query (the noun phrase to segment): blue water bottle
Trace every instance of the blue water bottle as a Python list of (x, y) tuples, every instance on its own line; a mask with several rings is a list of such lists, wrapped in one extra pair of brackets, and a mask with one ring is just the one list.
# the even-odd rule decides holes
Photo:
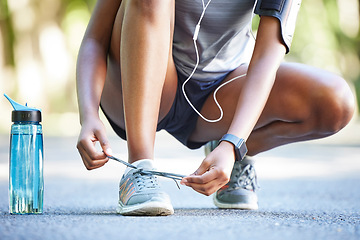
[(10, 214), (38, 214), (43, 212), (43, 141), (41, 121), (41, 111), (37, 109), (21, 105), (17, 103), (4, 94), (6, 98), (10, 101), (14, 109), (12, 112), (12, 120), (10, 144), (9, 184), (9, 200)]

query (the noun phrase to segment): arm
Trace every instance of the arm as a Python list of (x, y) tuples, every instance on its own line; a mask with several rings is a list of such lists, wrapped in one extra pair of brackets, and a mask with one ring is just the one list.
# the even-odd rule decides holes
[(105, 154), (97, 152), (94, 145), (96, 141), (99, 141), (102, 148), (106, 154), (111, 155), (110, 147), (106, 136), (104, 127), (99, 118), (98, 113), (101, 95), (103, 89), (106, 76), (107, 60), (107, 55), (110, 43), (113, 25), (117, 12), (122, 0), (112, 1), (114, 0), (102, 0), (97, 2), (81, 45), (78, 57), (77, 68), (77, 91), (80, 120), (82, 126), (80, 135), (78, 141), (77, 147), (85, 165), (89, 170), (103, 166), (108, 160)]
[[(236, 111), (228, 132), (242, 138), (247, 139), (252, 131), (263, 110), (275, 80), (275, 76), (280, 63), (285, 55), (286, 49), (281, 39), (279, 22), (275, 17), (261, 17), (256, 43), (253, 54), (248, 70), (246, 79), (238, 100)], [(181, 183), (191, 187), (195, 190), (206, 195), (210, 195), (222, 186), (226, 184), (230, 176), (235, 157), (233, 147), (230, 143), (223, 141), (203, 162), (197, 171), (192, 175), (183, 179)]]
[(279, 22), (276, 18), (263, 16), (261, 19), (255, 47), (251, 61), (247, 73), (247, 78), (239, 98), (236, 112), (233, 120), (228, 132), (237, 136), (247, 139), (252, 131), (266, 103), (275, 80), (275, 76), (278, 68), (285, 54), (286, 49), (280, 38), (280, 27)]

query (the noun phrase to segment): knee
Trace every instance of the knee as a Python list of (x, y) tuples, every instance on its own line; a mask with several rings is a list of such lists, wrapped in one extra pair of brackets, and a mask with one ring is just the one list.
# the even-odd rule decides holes
[(338, 76), (333, 76), (332, 79), (329, 79), (328, 83), (332, 83), (327, 85), (320, 90), (317, 95), (318, 103), (315, 104), (317, 109), (317, 126), (318, 130), (323, 134), (327, 135), (331, 135), (339, 131), (349, 123), (353, 116), (355, 109), (355, 102), (353, 94), (349, 86), (346, 81), (342, 78)]
[(128, 3), (126, 6), (130, 7), (137, 11), (139, 15), (139, 17), (144, 17), (148, 18), (149, 22), (152, 22), (160, 17), (162, 17), (165, 15), (169, 15), (170, 17), (171, 12), (171, 8), (173, 1), (167, 0), (166, 1), (162, 0), (128, 0), (129, 5)]

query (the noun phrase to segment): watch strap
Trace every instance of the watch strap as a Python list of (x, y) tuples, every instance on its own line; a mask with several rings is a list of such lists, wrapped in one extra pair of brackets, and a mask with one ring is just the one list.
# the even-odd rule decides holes
[(219, 144), (223, 141), (226, 141), (232, 143), (234, 146), (235, 155), (236, 159), (235, 160), (241, 161), (245, 156), (248, 150), (247, 149), (245, 141), (243, 138), (240, 138), (232, 134), (226, 134), (220, 139)]

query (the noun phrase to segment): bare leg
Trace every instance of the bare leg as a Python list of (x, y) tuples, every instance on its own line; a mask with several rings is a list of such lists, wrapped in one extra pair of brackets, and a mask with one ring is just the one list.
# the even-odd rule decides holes
[[(252, 155), (289, 143), (325, 137), (334, 134), (345, 126), (350, 120), (353, 114), (354, 108), (354, 98), (346, 82), (341, 78), (328, 72), (308, 66), (300, 64), (284, 63), (280, 67), (277, 73), (275, 84), (262, 114), (247, 142), (249, 150), (249, 154)], [(218, 98), (220, 103), (224, 110), (224, 119), (217, 123), (208, 123), (199, 118), (196, 128), (189, 140), (202, 142), (221, 138), (222, 135), (226, 133), (231, 122), (235, 109), (234, 98), (236, 100), (242, 86), (243, 78), (226, 86), (218, 92)], [(206, 116), (215, 119), (218, 112), (211, 96), (207, 100), (201, 112)], [(227, 77), (224, 81), (228, 80), (235, 76), (246, 72), (247, 66), (241, 66)]]
[[(109, 72), (102, 99), (102, 106), (110, 117), (121, 127), (125, 126), (126, 130), (129, 154), (129, 163), (141, 159), (152, 159), (153, 157), (156, 128), (158, 121), (164, 117), (169, 110), (175, 96), (177, 77), (175, 67), (172, 58), (172, 39), (174, 20), (174, 1), (148, 0), (127, 0), (122, 2), (114, 28), (119, 27), (119, 29), (114, 29), (109, 65)], [(119, 61), (121, 66), (121, 86), (119, 82), (120, 76)], [(120, 47), (113, 46), (120, 43)]]

